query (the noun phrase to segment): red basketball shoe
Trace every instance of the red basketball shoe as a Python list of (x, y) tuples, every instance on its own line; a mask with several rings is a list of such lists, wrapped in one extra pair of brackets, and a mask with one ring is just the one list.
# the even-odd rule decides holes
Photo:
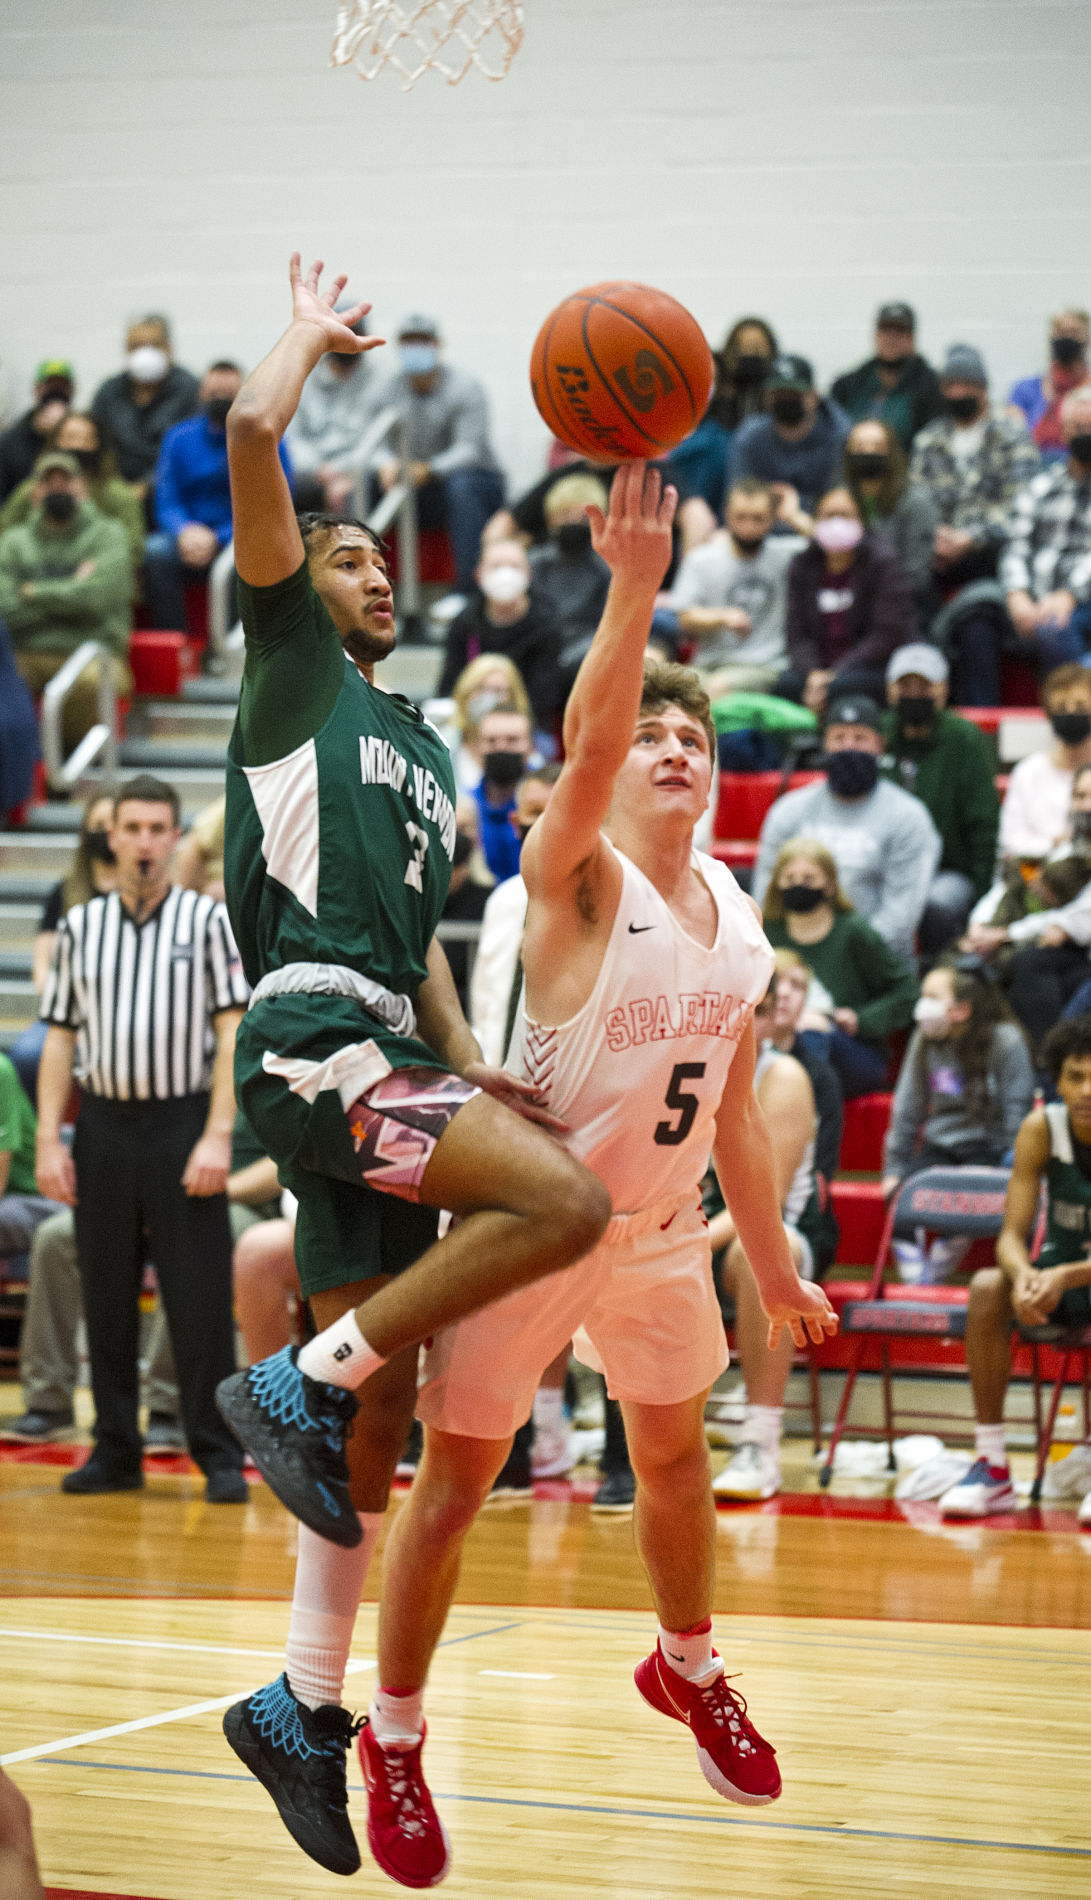
[(449, 1871), (451, 1856), (448, 1836), (437, 1814), (422, 1773), (421, 1754), (427, 1727), (416, 1745), (408, 1749), (383, 1749), (369, 1724), (365, 1723), (359, 1737), (360, 1760), (368, 1796), (368, 1840), (375, 1860), (391, 1878), (407, 1887), (421, 1889), (438, 1885)]
[(689, 1726), (694, 1734), (700, 1767), (711, 1787), (724, 1798), (745, 1805), (765, 1805), (780, 1796), (782, 1785), (773, 1747), (761, 1737), (747, 1716), (745, 1700), (729, 1688), (722, 1672), (704, 1687), (686, 1681), (664, 1661), (658, 1648), (635, 1669), (634, 1680), (643, 1699), (658, 1711)]

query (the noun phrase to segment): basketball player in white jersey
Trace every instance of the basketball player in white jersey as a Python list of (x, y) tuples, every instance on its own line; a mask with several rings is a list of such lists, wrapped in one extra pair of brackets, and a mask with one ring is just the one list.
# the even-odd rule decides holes
[(769, 1135), (753, 1095), (755, 1005), (766, 993), (774, 962), (756, 910), (723, 865), (693, 851), (692, 829), (708, 803), (714, 741), (707, 696), (691, 671), (642, 663), (654, 596), (669, 558), (673, 495), (659, 501), (659, 475), (633, 464), (617, 472), (610, 519), (589, 507), (595, 548), (610, 562), (616, 514), (644, 524), (647, 618), (605, 619), (579, 672), (564, 718), (565, 765), (548, 807), (527, 838), (520, 867), (530, 895), (523, 956), (527, 984), (508, 1067), (532, 1079), (570, 1131), (566, 1145), (607, 1184), (616, 1211), (603, 1240), (583, 1261), (497, 1303), (439, 1336), (428, 1355), (418, 1404), (426, 1445), (413, 1490), (391, 1533), (384, 1576), (375, 1721), (385, 1761), (403, 1751), (398, 1793), (364, 1761), (369, 1791), (369, 1838), (384, 1870), (407, 1885), (435, 1884), (447, 1869), (447, 1842), (420, 1772), (423, 1683), (455, 1589), (462, 1541), (531, 1405), (541, 1373), (573, 1333), (580, 1358), (603, 1371), (622, 1407), (637, 1489), (635, 1533), (660, 1619), (659, 1643), (635, 1674), (643, 1700), (693, 1729), (703, 1773), (720, 1795), (749, 1805), (773, 1801), (782, 1787), (773, 1749), (758, 1735), (711, 1644), (715, 1522), (703, 1412), (708, 1390), (728, 1360), (698, 1188), (710, 1152), (770, 1321), (770, 1339), (821, 1340), (838, 1323), (821, 1288), (799, 1281), (784, 1231)]

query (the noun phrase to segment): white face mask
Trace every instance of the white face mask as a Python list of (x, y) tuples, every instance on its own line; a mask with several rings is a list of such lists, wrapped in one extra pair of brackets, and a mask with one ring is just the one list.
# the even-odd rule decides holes
[(154, 384), (163, 380), (170, 368), (170, 359), (165, 351), (153, 345), (142, 345), (131, 351), (127, 359), (127, 367), (129, 375), (135, 382), (143, 384)]
[(847, 552), (859, 545), (863, 536), (863, 529), (860, 522), (843, 516), (832, 516), (816, 521), (813, 532), (815, 541), (827, 552)]
[(914, 1018), (917, 1023), (926, 1033), (930, 1030), (936, 1030), (947, 1025), (949, 1005), (937, 998), (923, 995), (918, 999), (914, 1009)]
[(511, 604), (527, 591), (528, 581), (525, 571), (514, 564), (501, 564), (490, 569), (482, 577), (480, 584), (482, 592), (488, 600), (500, 604)]

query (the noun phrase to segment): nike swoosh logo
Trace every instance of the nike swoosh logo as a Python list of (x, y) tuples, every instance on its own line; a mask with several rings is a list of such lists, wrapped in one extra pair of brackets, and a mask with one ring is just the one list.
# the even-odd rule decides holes
[(630, 923), (628, 927), (629, 934), (642, 934), (656, 926), (636, 926)]
[(667, 1652), (672, 1659), (679, 1662), (684, 1662), (685, 1659), (683, 1655), (677, 1655), (673, 1652)]
[[(660, 1231), (665, 1232), (673, 1222), (674, 1218), (676, 1218), (676, 1213), (671, 1215), (667, 1221), (661, 1224)], [(683, 1658), (676, 1658), (676, 1660), (683, 1660)]]

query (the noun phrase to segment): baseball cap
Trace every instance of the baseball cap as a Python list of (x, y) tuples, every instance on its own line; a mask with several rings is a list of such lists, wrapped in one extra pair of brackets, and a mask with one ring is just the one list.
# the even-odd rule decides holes
[(915, 642), (903, 646), (895, 651), (887, 665), (886, 682), (888, 686), (908, 676), (915, 675), (922, 677), (935, 684), (945, 683), (950, 675), (946, 659), (938, 647), (924, 642)]
[(34, 465), (32, 473), (35, 480), (54, 470), (59, 470), (71, 477), (78, 478), (82, 472), (80, 465), (74, 455), (60, 450), (51, 450), (40, 455)]
[(35, 372), (35, 382), (39, 383), (50, 379), (64, 379), (71, 383), (75, 380), (73, 365), (67, 359), (51, 358), (41, 361)]
[(879, 309), (876, 319), (876, 327), (914, 332), (916, 327), (915, 314), (911, 306), (903, 301), (893, 301), (885, 304)]
[(766, 389), (787, 388), (808, 391), (814, 388), (813, 370), (809, 361), (801, 356), (793, 354), (780, 354), (773, 361), (766, 379)]
[(962, 342), (949, 346), (940, 375), (943, 381), (972, 383), (985, 387), (988, 381), (983, 355), (976, 347)]
[(849, 695), (831, 701), (825, 714), (824, 728), (834, 725), (859, 725), (869, 727), (881, 734), (883, 727), (882, 713), (874, 700), (864, 695)]
[(400, 323), (397, 334), (399, 340), (412, 336), (437, 340), (440, 334), (438, 323), (432, 316), (418, 311), (409, 313)]

